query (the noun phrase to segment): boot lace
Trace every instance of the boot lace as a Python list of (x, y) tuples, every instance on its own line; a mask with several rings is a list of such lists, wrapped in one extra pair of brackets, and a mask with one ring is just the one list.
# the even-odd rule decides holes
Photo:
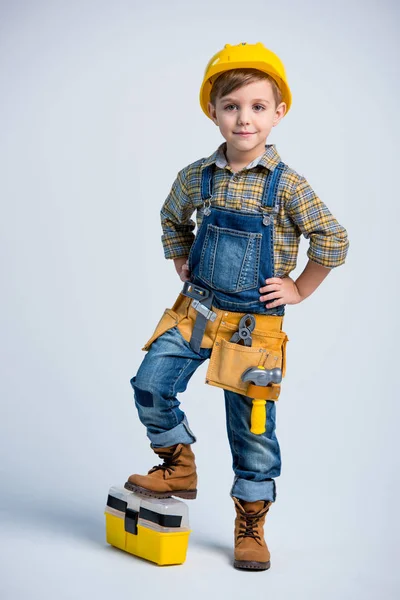
[(158, 470), (162, 470), (164, 473), (164, 479), (167, 471), (170, 475), (175, 469), (175, 467), (179, 465), (178, 459), (182, 451), (182, 447), (178, 452), (174, 453), (174, 451), (166, 451), (156, 452), (159, 456), (164, 462), (151, 468), (148, 474), (149, 474)]
[(242, 538), (249, 537), (253, 538), (260, 545), (262, 545), (261, 539), (260, 535), (256, 531), (258, 523), (263, 516), (268, 512), (269, 508), (268, 506), (267, 510), (263, 509), (258, 513), (245, 513), (245, 512), (241, 515), (245, 521), (240, 523), (239, 532), (237, 538), (238, 540)]

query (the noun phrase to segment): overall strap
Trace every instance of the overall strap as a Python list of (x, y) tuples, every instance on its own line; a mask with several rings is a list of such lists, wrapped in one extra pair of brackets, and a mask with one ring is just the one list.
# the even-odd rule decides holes
[(214, 173), (215, 163), (212, 163), (204, 168), (202, 172), (201, 181), (201, 197), (203, 202), (208, 199), (212, 196), (213, 188), (213, 177)]
[(285, 165), (281, 160), (273, 171), (266, 178), (262, 196), (261, 203), (262, 207), (275, 207), (276, 203), (278, 187)]

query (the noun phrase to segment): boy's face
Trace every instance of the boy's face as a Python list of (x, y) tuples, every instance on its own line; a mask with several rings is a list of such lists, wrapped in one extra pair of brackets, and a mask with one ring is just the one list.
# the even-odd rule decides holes
[[(262, 154), (265, 149), (265, 142), (272, 128), (278, 124), (286, 112), (286, 105), (283, 101), (276, 108), (271, 83), (267, 80), (261, 80), (246, 85), (224, 97), (218, 98), (215, 107), (209, 102), (208, 107), (209, 114), (214, 122), (219, 128), (227, 143), (227, 147), (237, 156), (241, 156), (245, 159), (250, 155)], [(249, 136), (239, 135), (243, 131), (251, 132)]]

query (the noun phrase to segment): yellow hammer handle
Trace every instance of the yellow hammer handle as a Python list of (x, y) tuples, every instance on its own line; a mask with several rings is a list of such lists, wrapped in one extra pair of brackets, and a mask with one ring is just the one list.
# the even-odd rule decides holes
[(266, 422), (266, 399), (253, 399), (252, 405), (251, 418), (251, 426), (250, 431), (255, 434), (263, 434), (266, 430), (265, 426)]

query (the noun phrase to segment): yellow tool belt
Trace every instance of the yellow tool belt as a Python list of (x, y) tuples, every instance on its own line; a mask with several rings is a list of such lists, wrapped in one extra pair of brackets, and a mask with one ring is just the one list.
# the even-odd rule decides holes
[[(247, 313), (243, 313), (221, 310), (212, 305), (212, 310), (217, 314), (217, 318), (213, 321), (208, 320), (200, 348), (212, 348), (205, 383), (226, 389), (244, 395), (271, 400), (277, 400), (280, 392), (280, 384), (270, 384), (262, 389), (259, 385), (256, 392), (252, 394), (252, 384), (241, 380), (241, 375), (247, 368), (261, 366), (267, 369), (280, 368), (284, 378), (286, 371), (286, 345), (289, 339), (286, 333), (282, 330), (283, 316), (263, 315), (251, 313), (255, 319), (255, 327), (252, 333), (252, 346), (246, 346), (228, 341), (238, 329), (240, 320)], [(198, 313), (191, 305), (192, 299), (180, 293), (177, 298), (172, 308), (166, 308), (152, 335), (141, 350), (147, 351), (155, 340), (168, 330), (176, 326), (185, 340), (189, 343), (193, 328)], [(259, 394), (261, 388), (264, 394)]]

